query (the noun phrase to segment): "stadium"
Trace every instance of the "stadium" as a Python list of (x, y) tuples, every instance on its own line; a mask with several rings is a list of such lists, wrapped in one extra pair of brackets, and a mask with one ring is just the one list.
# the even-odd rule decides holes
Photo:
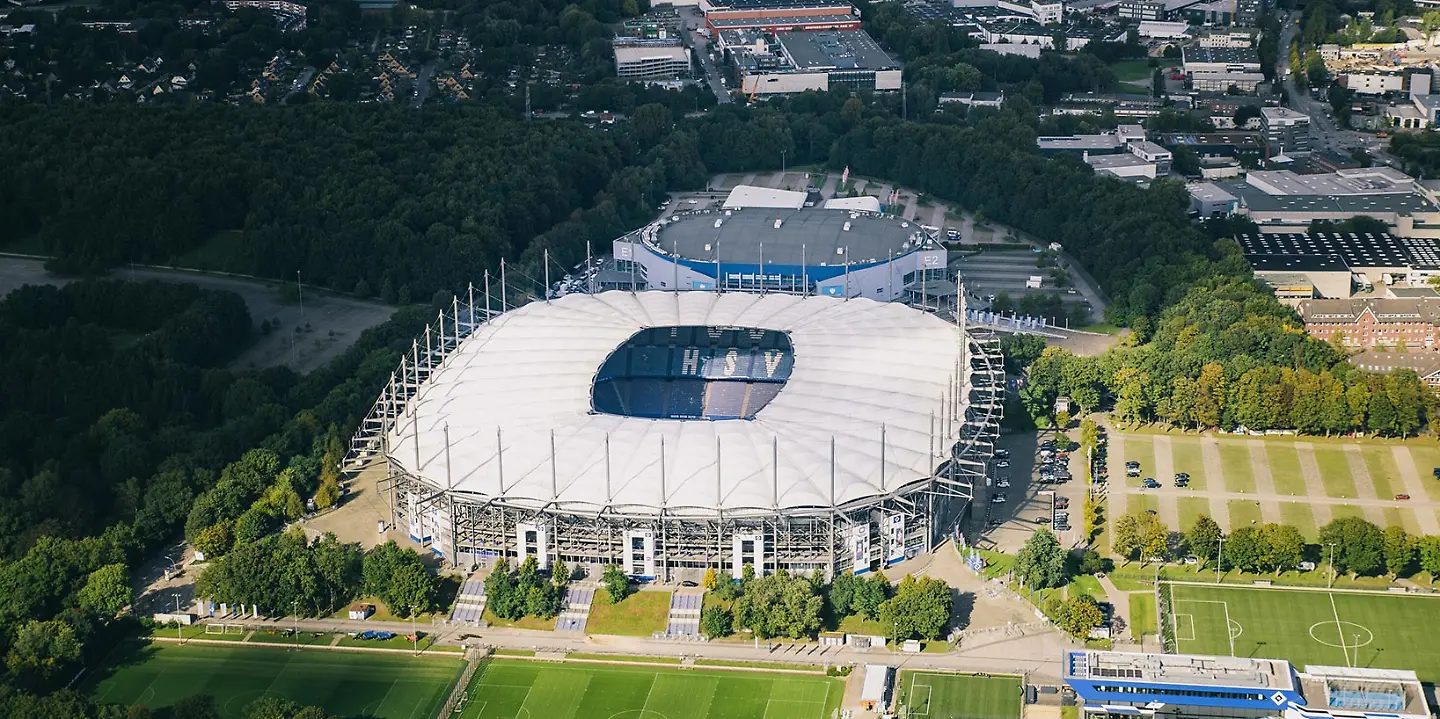
[(945, 249), (939, 244), (935, 229), (881, 213), (880, 201), (874, 197), (840, 198), (822, 201), (809, 193), (741, 185), (733, 189), (721, 207), (673, 214), (615, 240), (611, 249), (619, 265), (637, 275), (631, 286), (656, 289), (776, 291), (844, 297), (862, 297), (885, 301), (910, 298), (918, 304), (933, 307), (938, 303), (922, 298), (928, 284), (945, 286), (937, 293), (953, 299), (954, 286), (947, 284)]
[(391, 523), (459, 568), (476, 567), (503, 556), (518, 562), (533, 555), (543, 567), (557, 559), (595, 571), (615, 562), (635, 577), (677, 581), (712, 567), (739, 577), (747, 564), (759, 571), (865, 572), (932, 549), (969, 509), (974, 483), (983, 482), (1000, 414), (1003, 371), (994, 337), (967, 332), (963, 323), (896, 303), (772, 292), (612, 291), (574, 294), (501, 312), (458, 302), (415, 344), (353, 439), (348, 467), (384, 460)]

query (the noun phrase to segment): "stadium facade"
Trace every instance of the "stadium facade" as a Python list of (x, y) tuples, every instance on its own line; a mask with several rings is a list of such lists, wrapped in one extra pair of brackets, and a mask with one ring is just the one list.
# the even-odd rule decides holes
[(557, 559), (595, 571), (617, 562), (632, 576), (672, 581), (713, 567), (738, 578), (748, 564), (761, 574), (777, 570), (863, 573), (930, 550), (959, 525), (988, 469), (1003, 402), (1004, 374), (995, 336), (965, 327), (963, 305), (940, 316), (898, 303), (810, 294), (802, 292), (615, 291), (570, 295), (499, 312), (476, 302), (474, 289), (417, 339), (353, 439), (346, 467), (354, 470), (383, 460), (392, 524), (457, 567), (472, 568), (504, 556), (515, 562), (534, 555), (543, 568)]

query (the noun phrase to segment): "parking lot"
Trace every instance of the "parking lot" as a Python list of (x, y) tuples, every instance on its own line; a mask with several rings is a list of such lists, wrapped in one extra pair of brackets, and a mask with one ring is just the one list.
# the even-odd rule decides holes
[[(974, 293), (984, 297), (1003, 293), (1018, 302), (1027, 295), (1058, 295), (1063, 303), (1091, 307), (1084, 297), (1073, 287), (1060, 287), (1051, 276), (1052, 267), (1037, 267), (1038, 249), (1027, 245), (1016, 245), (1015, 251), (989, 250), (956, 259), (950, 265), (951, 272), (959, 272), (967, 287)], [(1039, 278), (1039, 287), (1028, 286), (1033, 278)]]
[(1080, 513), (1086, 491), (1082, 478), (1081, 459), (1073, 452), (1064, 458), (1053, 442), (1053, 433), (1029, 433), (1003, 434), (997, 443), (997, 455), (992, 473), (993, 484), (977, 492), (972, 530), (982, 537), (982, 545), (1008, 552), (1017, 551), (1039, 526), (1051, 527), (1066, 547), (1081, 544)]

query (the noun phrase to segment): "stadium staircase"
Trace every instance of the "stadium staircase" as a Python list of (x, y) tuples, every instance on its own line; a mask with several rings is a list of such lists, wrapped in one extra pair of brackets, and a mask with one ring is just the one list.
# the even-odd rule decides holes
[(596, 587), (571, 587), (566, 589), (562, 601), (563, 608), (556, 621), (555, 631), (561, 631), (583, 633), (594, 598), (596, 591)]
[(476, 577), (472, 577), (463, 583), (454, 603), (450, 618), (450, 622), (478, 625), (482, 622), (482, 618), (486, 603), (485, 587), (484, 580)]
[(666, 635), (674, 637), (679, 636), (698, 636), (700, 632), (700, 617), (703, 600), (703, 593), (696, 591), (681, 591), (672, 594), (667, 623)]

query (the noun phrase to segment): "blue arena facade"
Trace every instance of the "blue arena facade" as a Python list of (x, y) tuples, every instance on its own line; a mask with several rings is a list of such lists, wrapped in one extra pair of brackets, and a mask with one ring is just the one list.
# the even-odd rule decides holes
[(1417, 719), (1430, 716), (1429, 704), (1413, 671), (1311, 665), (1299, 672), (1286, 660), (1239, 657), (1070, 650), (1062, 656), (1064, 680), (1074, 690), (1085, 717), (1128, 716), (1203, 718), (1284, 717), (1288, 719)]
[(678, 213), (613, 241), (612, 251), (619, 264), (634, 271), (638, 286), (655, 289), (768, 291), (892, 301), (904, 297), (906, 288), (920, 286), (924, 280), (947, 280), (946, 251), (936, 237), (937, 231), (903, 219), (859, 210), (813, 208), (801, 209), (748, 207)]

